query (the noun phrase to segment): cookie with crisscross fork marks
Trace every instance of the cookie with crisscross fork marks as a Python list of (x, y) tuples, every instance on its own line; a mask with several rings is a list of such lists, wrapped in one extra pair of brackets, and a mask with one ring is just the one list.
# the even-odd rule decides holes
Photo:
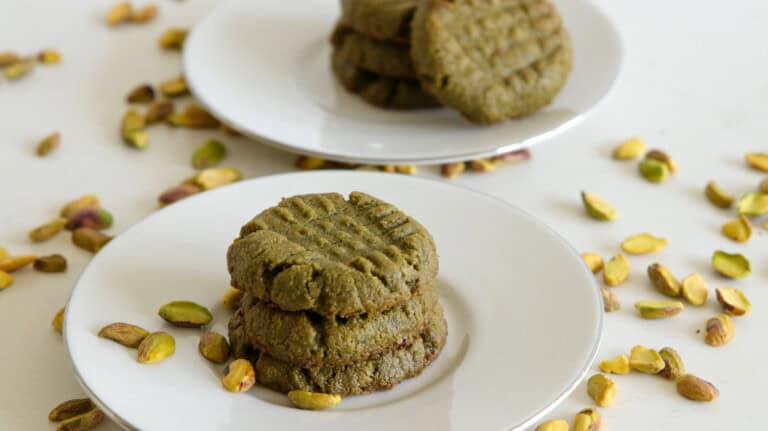
[(242, 227), (240, 237), (233, 242), (228, 251), (228, 267), (234, 287), (248, 291), (256, 298), (286, 311), (312, 311), (329, 318), (337, 316), (348, 317), (364, 313), (381, 312), (402, 304), (421, 293), (437, 276), (438, 258), (433, 238), (422, 225), (392, 205), (361, 192), (352, 192), (347, 200), (338, 193), (300, 195), (284, 199), (276, 206), (264, 211)]

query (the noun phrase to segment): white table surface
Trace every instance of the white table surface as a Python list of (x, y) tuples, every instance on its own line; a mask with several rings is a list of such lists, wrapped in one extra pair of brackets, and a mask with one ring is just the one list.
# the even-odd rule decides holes
[[(633, 267), (629, 283), (614, 289), (624, 304), (621, 311), (607, 315), (600, 359), (627, 352), (635, 344), (676, 347), (691, 371), (715, 383), (722, 393), (718, 402), (700, 405), (678, 397), (673, 384), (657, 377), (636, 374), (615, 377), (621, 389), (614, 406), (602, 409), (607, 430), (758, 429), (768, 377), (765, 369), (768, 290), (768, 252), (765, 229), (757, 227), (749, 243), (738, 245), (720, 235), (719, 228), (733, 214), (713, 208), (701, 194), (705, 183), (713, 178), (733, 194), (753, 190), (764, 176), (746, 167), (742, 157), (748, 151), (768, 151), (764, 114), (768, 106), (768, 52), (763, 43), (768, 37), (768, 3), (745, 0), (732, 5), (710, 2), (648, 0), (643, 2), (597, 0), (623, 31), (627, 51), (625, 74), (613, 96), (582, 124), (533, 150), (533, 160), (486, 175), (464, 175), (456, 183), (497, 195), (537, 215), (567, 238), (579, 250), (611, 255), (625, 236), (646, 230), (670, 239), (670, 247), (659, 255), (629, 258)], [(155, 210), (157, 193), (191, 175), (190, 152), (208, 138), (220, 137), (232, 152), (228, 163), (241, 169), (248, 178), (293, 170), (291, 155), (220, 133), (152, 128), (150, 149), (140, 153), (121, 144), (117, 131), (127, 91), (142, 81), (157, 83), (180, 73), (179, 54), (160, 51), (155, 42), (159, 34), (170, 26), (190, 27), (217, 2), (211, 0), (159, 1), (161, 14), (153, 24), (110, 29), (101, 23), (109, 3), (101, 0), (6, 2), (0, 8), (0, 48), (32, 53), (49, 46), (61, 50), (64, 61), (60, 66), (38, 68), (30, 78), (11, 84), (0, 82), (0, 244), (15, 253), (63, 253), (71, 263), (67, 274), (42, 274), (28, 270), (18, 273), (15, 285), (0, 293), (0, 430), (55, 429), (47, 421), (47, 412), (60, 401), (83, 396), (70, 371), (61, 338), (50, 326), (52, 316), (63, 304), (90, 255), (72, 246), (67, 234), (42, 244), (30, 244), (25, 235), (30, 229), (52, 218), (66, 201), (86, 193), (97, 193), (117, 218), (112, 232), (117, 234)], [(659, 298), (645, 277), (646, 265), (658, 259), (680, 276), (698, 270), (714, 287), (729, 285), (746, 290), (756, 311), (736, 321), (736, 335), (730, 344), (719, 349), (706, 346), (697, 332), (719, 309), (713, 298), (702, 308), (689, 307), (681, 316), (664, 321), (639, 320), (631, 306), (636, 300)], [(664, 185), (651, 185), (637, 176), (635, 163), (615, 163), (609, 155), (616, 142), (634, 134), (675, 157), (681, 171)], [(713, 249), (744, 252), (753, 262), (754, 273), (744, 280), (729, 282), (715, 275), (708, 264)], [(622, 214), (615, 223), (598, 223), (585, 216), (578, 199), (583, 188), (609, 199)], [(572, 418), (579, 409), (592, 405), (583, 385), (548, 417)], [(55, 129), (63, 134), (62, 148), (46, 160), (34, 156), (35, 143)], [(437, 177), (435, 167), (424, 167), (421, 175)], [(118, 430), (114, 424), (104, 424), (100, 430)], [(545, 309), (547, 304), (524, 304)]]

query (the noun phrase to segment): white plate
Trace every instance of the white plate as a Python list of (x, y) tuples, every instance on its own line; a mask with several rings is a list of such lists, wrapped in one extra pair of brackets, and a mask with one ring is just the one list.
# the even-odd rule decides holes
[[(381, 173), (325, 171), (264, 177), (200, 195), (163, 209), (116, 238), (96, 256), (81, 277), (68, 303), (64, 332), (69, 355), (82, 386), (114, 419), (128, 429), (155, 430), (251, 430), (255, 429), (335, 431), (413, 429), (502, 431), (529, 425), (570, 393), (585, 375), (596, 354), (602, 327), (602, 306), (595, 280), (574, 250), (549, 227), (501, 200), (441, 182)], [(158, 307), (171, 300), (187, 299), (212, 307), (215, 317), (213, 329), (225, 333), (229, 314), (219, 302), (229, 282), (225, 261), (226, 250), (242, 224), (283, 197), (301, 193), (360, 190), (390, 201), (425, 224), (435, 237), (440, 255), (439, 285), (449, 327), (449, 340), (441, 355), (423, 374), (386, 392), (347, 398), (334, 411), (308, 412), (289, 407), (285, 396), (257, 386), (246, 394), (231, 394), (220, 387), (220, 367), (209, 364), (197, 353), (198, 331), (168, 327), (156, 314)], [(96, 336), (101, 327), (115, 321), (130, 322), (151, 330), (167, 330), (177, 338), (177, 352), (160, 364), (144, 365), (136, 363), (135, 351)]]
[(185, 75), (194, 93), (213, 113), (239, 130), (286, 150), (344, 161), (371, 163), (437, 163), (469, 159), (520, 149), (550, 138), (581, 121), (610, 91), (619, 76), (622, 60), (622, 44), (616, 28), (589, 0), (563, 0), (557, 2), (573, 40), (575, 59), (574, 70), (567, 83), (552, 105), (532, 116), (491, 127), (472, 125), (449, 109), (408, 112), (393, 112), (372, 107), (344, 90), (333, 77), (330, 68), (329, 34), (339, 14), (338, 1), (322, 0), (293, 0), (273, 1), (235, 0), (224, 3), (197, 24), (185, 42), (184, 57)]

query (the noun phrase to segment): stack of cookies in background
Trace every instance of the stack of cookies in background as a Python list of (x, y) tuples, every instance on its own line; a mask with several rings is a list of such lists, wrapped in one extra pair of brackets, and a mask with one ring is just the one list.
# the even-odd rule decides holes
[(331, 63), (335, 76), (344, 87), (374, 105), (384, 108), (405, 110), (446, 106), (458, 111), (471, 122), (491, 124), (534, 113), (552, 102), (565, 83), (572, 67), (572, 49), (570, 39), (556, 8), (550, 0), (341, 0), (341, 17), (331, 36), (333, 48)]
[(245, 293), (229, 324), (229, 338), (235, 357), (247, 359), (254, 363), (257, 383), (281, 392), (300, 390), (339, 395), (359, 394), (390, 388), (406, 379), (417, 375), (437, 357), (446, 342), (447, 328), (435, 280), (438, 269), (438, 258), (433, 239), (423, 226), (393, 206), (363, 193), (353, 192), (347, 200), (338, 193), (302, 195), (284, 199), (276, 206), (263, 211), (243, 227), (227, 253), (232, 285)]

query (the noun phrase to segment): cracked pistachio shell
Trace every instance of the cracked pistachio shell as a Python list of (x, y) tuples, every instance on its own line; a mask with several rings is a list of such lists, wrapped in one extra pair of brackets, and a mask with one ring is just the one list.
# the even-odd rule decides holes
[(490, 159), (477, 159), (475, 160), (471, 160), (466, 163), (468, 169), (473, 172), (480, 173), (485, 173), (495, 171), (497, 167), (496, 163)]
[(659, 150), (653, 150), (649, 151), (646, 155), (646, 159), (651, 159), (659, 161), (667, 165), (668, 169), (670, 173), (675, 173), (678, 171), (678, 167), (676, 163), (666, 152)]
[(200, 172), (192, 178), (192, 183), (204, 190), (208, 190), (229, 184), (238, 181), (242, 178), (242, 175), (238, 169), (229, 167), (231, 168), (213, 168), (204, 170)]
[(611, 221), (617, 218), (617, 212), (609, 203), (595, 195), (584, 191), (581, 194), (583, 204), (588, 215), (597, 220), (602, 221)]
[(646, 158), (639, 164), (639, 171), (644, 178), (650, 182), (655, 183), (661, 183), (667, 180), (669, 173), (669, 169), (667, 164), (656, 159)]
[(123, 141), (133, 147), (139, 149), (143, 149), (147, 147), (148, 143), (148, 138), (144, 130), (146, 122), (145, 121), (145, 117), (136, 111), (130, 110), (123, 115), (121, 130)]
[(634, 137), (624, 141), (615, 148), (612, 155), (615, 160), (632, 160), (637, 159), (642, 156), (645, 151), (646, 147), (645, 143), (640, 138)]
[(602, 361), (599, 365), (600, 370), (606, 373), (622, 375), (630, 373), (629, 360), (626, 355), (621, 355), (607, 360)]
[(227, 149), (219, 140), (210, 140), (195, 150), (193, 154), (192, 161), (193, 167), (197, 169), (205, 169), (210, 168), (220, 163), (227, 156)]
[(61, 422), (55, 431), (88, 431), (94, 429), (104, 421), (105, 417), (104, 413), (100, 410), (95, 408), (87, 412)]
[(584, 262), (587, 266), (592, 272), (594, 274), (598, 272), (603, 269), (604, 265), (603, 258), (599, 255), (592, 253), (585, 252), (581, 253), (581, 257)]
[(161, 208), (200, 192), (201, 188), (193, 184), (184, 183), (179, 185), (178, 185), (171, 188), (162, 193), (158, 198), (158, 201)]
[(250, 361), (243, 359), (236, 359), (227, 366), (224, 371), (224, 376), (222, 379), (222, 384), (229, 392), (243, 392), (247, 391), (254, 386), (256, 380), (254, 368)]
[(768, 177), (767, 177), (760, 182), (758, 186), (758, 191), (764, 194), (768, 194)]
[(146, 124), (153, 124), (159, 122), (166, 121), (169, 116), (173, 113), (175, 108), (173, 102), (166, 100), (159, 100), (151, 103), (147, 109), (145, 116), (145, 120)]
[(667, 267), (659, 263), (654, 263), (648, 266), (647, 271), (648, 276), (655, 288), (660, 292), (671, 297), (676, 297), (680, 296), (681, 288), (681, 283), (678, 281)]
[(454, 179), (461, 175), (466, 169), (466, 165), (465, 162), (451, 162), (453, 163), (442, 164), (440, 168), (441, 175), (449, 179)]
[(708, 200), (714, 205), (719, 208), (723, 209), (727, 209), (731, 208), (733, 204), (735, 199), (733, 196), (729, 195), (722, 190), (714, 181), (710, 181), (707, 185), (705, 189), (705, 194)]
[(198, 349), (201, 355), (206, 359), (217, 364), (223, 364), (230, 358), (230, 348), (229, 344), (224, 336), (218, 333), (210, 331), (201, 335), (199, 342)]
[(734, 279), (737, 279), (745, 277), (751, 273), (751, 266), (749, 260), (743, 255), (737, 253), (731, 254), (718, 250), (713, 253), (711, 261), (714, 269), (723, 276)]
[(341, 401), (341, 395), (317, 393), (299, 390), (293, 390), (288, 393), (289, 400), (298, 408), (308, 410), (322, 410), (334, 407)]
[(81, 197), (66, 204), (60, 211), (60, 217), (68, 219), (82, 209), (87, 208), (100, 208), (100, 200), (98, 196), (90, 194)]
[(100, 230), (106, 229), (112, 226), (113, 220), (113, 215), (103, 208), (83, 208), (70, 217), (65, 227), (70, 230), (72, 230), (84, 227)]
[(208, 324), (212, 321), (212, 314), (208, 309), (196, 303), (189, 301), (173, 301), (161, 306), (158, 312), (159, 316), (169, 323), (179, 327), (199, 328)]
[(630, 367), (637, 371), (648, 374), (656, 374), (663, 370), (666, 365), (663, 359), (656, 350), (641, 345), (637, 345), (632, 348), (630, 356)]
[(677, 351), (670, 347), (664, 347), (659, 352), (659, 354), (665, 362), (665, 367), (658, 373), (660, 376), (670, 380), (676, 380), (681, 374), (685, 373), (685, 367), (681, 357), (677, 352)]
[(72, 233), (72, 242), (78, 247), (84, 250), (94, 253), (98, 252), (102, 248), (110, 241), (114, 238), (104, 234), (97, 230), (86, 227), (75, 229)]
[(159, 39), (159, 43), (160, 47), (164, 49), (175, 50), (181, 50), (182, 48), (188, 33), (188, 29), (176, 28), (170, 28), (161, 35)]
[(639, 233), (641, 234), (636, 234), (629, 237), (624, 240), (621, 245), (622, 250), (631, 254), (647, 254), (659, 252), (665, 249), (669, 242), (664, 238), (654, 236), (648, 233)]
[(605, 407), (609, 406), (613, 403), (618, 391), (618, 385), (609, 377), (603, 374), (595, 374), (588, 380), (587, 389), (588, 394), (595, 402), (598, 406)]
[(4, 289), (11, 286), (14, 280), (12, 275), (4, 271), (0, 270), (0, 290)]
[(150, 335), (150, 333), (144, 329), (135, 325), (121, 322), (115, 322), (104, 327), (99, 331), (98, 336), (104, 338), (114, 341), (124, 346), (132, 348), (137, 348), (146, 337)]
[(726, 314), (737, 316), (742, 316), (748, 314), (751, 310), (752, 306), (746, 295), (740, 290), (733, 288), (726, 287), (722, 288), (717, 288), (716, 291), (717, 300), (721, 305)]
[(65, 314), (65, 308), (62, 308), (58, 310), (58, 311), (55, 315), (51, 323), (55, 330), (60, 334), (63, 332), (63, 322)]
[(182, 75), (172, 80), (166, 81), (160, 84), (159, 89), (162, 95), (169, 98), (178, 97), (183, 96), (189, 94), (189, 89), (186, 80)]
[(145, 337), (139, 345), (138, 348), (137, 360), (141, 363), (154, 363), (159, 362), (172, 355), (175, 351), (175, 339), (169, 334), (165, 332), (154, 332)]
[(692, 305), (698, 306), (705, 303), (708, 297), (708, 286), (706, 281), (702, 276), (697, 273), (693, 273), (684, 278), (681, 283), (681, 295)]
[(548, 420), (538, 425), (535, 429), (535, 431), (569, 431), (570, 427), (567, 421), (560, 419), (556, 419), (552, 420)]
[(573, 431), (603, 431), (603, 422), (602, 417), (598, 410), (594, 408), (588, 408), (580, 411), (575, 417)]
[(54, 255), (42, 256), (37, 258), (33, 264), (33, 268), (38, 271), (46, 273), (56, 273), (65, 272), (67, 268), (67, 261), (65, 257), (59, 254), (52, 254)]
[(141, 84), (130, 91), (126, 98), (127, 102), (132, 103), (148, 103), (154, 101), (155, 97), (155, 91), (150, 84)]
[(708, 320), (706, 323), (704, 337), (706, 344), (715, 347), (721, 346), (727, 344), (732, 338), (734, 334), (734, 326), (731, 318), (728, 315), (722, 314)]
[(66, 401), (61, 403), (52, 409), (48, 416), (48, 420), (56, 422), (66, 420), (71, 418), (88, 412), (96, 408), (96, 407), (90, 399), (86, 398), (82, 399), (75, 399)]
[(741, 197), (738, 202), (738, 212), (749, 217), (758, 217), (768, 213), (768, 193), (750, 192)]
[(750, 153), (745, 156), (745, 159), (749, 165), (753, 168), (762, 172), (768, 172), (768, 153)]
[(629, 277), (630, 269), (629, 261), (627, 259), (625, 255), (619, 253), (613, 256), (605, 265), (603, 271), (603, 278), (605, 283), (609, 286), (615, 286), (621, 284)]
[(49, 239), (64, 229), (68, 221), (66, 218), (60, 217), (59, 218), (38, 227), (29, 232), (28, 236), (32, 241), (37, 242), (41, 242)]
[(749, 219), (743, 214), (741, 214), (738, 219), (725, 223), (721, 229), (723, 234), (727, 237), (737, 242), (746, 242), (750, 237), (752, 233), (752, 228)]
[(649, 301), (641, 301), (636, 303), (635, 307), (638, 311), (641, 317), (648, 319), (659, 319), (672, 317), (680, 313), (684, 310), (684, 306), (682, 302), (678, 301), (661, 301), (651, 300)]
[(61, 136), (59, 132), (54, 132), (43, 139), (38, 145), (36, 149), (36, 154), (40, 157), (46, 156), (56, 150), (60, 145), (61, 140)]
[(719, 397), (719, 390), (711, 383), (691, 374), (686, 374), (677, 379), (677, 390), (680, 395), (690, 400), (696, 401), (707, 402), (713, 401)]
[(604, 311), (607, 312), (612, 312), (616, 311), (620, 309), (620, 302), (616, 294), (609, 289), (602, 286), (599, 286), (601, 294), (603, 299)]

